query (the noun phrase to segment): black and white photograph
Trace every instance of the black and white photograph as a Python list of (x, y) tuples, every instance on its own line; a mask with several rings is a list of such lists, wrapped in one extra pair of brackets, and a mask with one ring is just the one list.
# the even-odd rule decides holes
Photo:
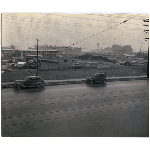
[(1, 20), (2, 37), (1, 48), (1, 136), (4, 137), (149, 137), (149, 14), (117, 13), (112, 14), (100, 13), (83, 13), (79, 14), (59, 13), (1, 13)]

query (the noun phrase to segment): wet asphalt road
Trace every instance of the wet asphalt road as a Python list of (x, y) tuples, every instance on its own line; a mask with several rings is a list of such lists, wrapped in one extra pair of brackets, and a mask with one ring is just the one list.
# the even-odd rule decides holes
[(96, 84), (92, 85), (84, 84), (72, 84), (68, 85), (48, 86), (41, 89), (31, 88), (33, 89), (26, 89), (16, 90), (12, 88), (2, 89), (2, 131), (1, 129), (2, 136), (19, 137), (149, 137), (149, 85), (148, 80), (134, 80), (132, 81), (123, 81), (109, 82), (104, 85), (102, 84)]

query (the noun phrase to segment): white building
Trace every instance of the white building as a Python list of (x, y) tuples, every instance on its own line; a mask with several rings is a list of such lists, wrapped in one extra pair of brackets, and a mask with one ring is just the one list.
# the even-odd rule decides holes
[[(58, 55), (59, 51), (57, 50), (38, 50), (38, 54), (44, 57), (56, 57)], [(19, 51), (21, 56), (35, 55), (37, 55), (37, 50), (21, 50)]]

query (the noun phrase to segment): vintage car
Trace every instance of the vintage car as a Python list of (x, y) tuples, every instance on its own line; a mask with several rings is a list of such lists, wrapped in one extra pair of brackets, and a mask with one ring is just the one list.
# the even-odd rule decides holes
[(86, 83), (92, 83), (90, 84), (97, 83), (103, 83), (103, 85), (106, 81), (106, 73), (95, 73), (93, 77), (87, 77), (86, 79)]
[(123, 64), (126, 66), (132, 66), (132, 63), (127, 61)]
[(80, 64), (78, 63), (74, 63), (76, 64), (72, 67), (76, 69), (80, 68)]
[(33, 87), (37, 87), (37, 88), (45, 86), (44, 85), (44, 80), (40, 79), (42, 78), (38, 76), (30, 76), (25, 79), (27, 80), (16, 80), (14, 86), (16, 88), (20, 88)]

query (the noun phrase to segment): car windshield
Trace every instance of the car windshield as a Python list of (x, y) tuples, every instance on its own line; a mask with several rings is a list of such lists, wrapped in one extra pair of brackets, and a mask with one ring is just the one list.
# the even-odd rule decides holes
[(94, 77), (99, 77), (99, 74), (94, 74)]
[(35, 79), (37, 80), (41, 80), (41, 78), (39, 77), (37, 78)]
[(104, 74), (94, 74), (94, 77), (104, 77), (106, 75)]

